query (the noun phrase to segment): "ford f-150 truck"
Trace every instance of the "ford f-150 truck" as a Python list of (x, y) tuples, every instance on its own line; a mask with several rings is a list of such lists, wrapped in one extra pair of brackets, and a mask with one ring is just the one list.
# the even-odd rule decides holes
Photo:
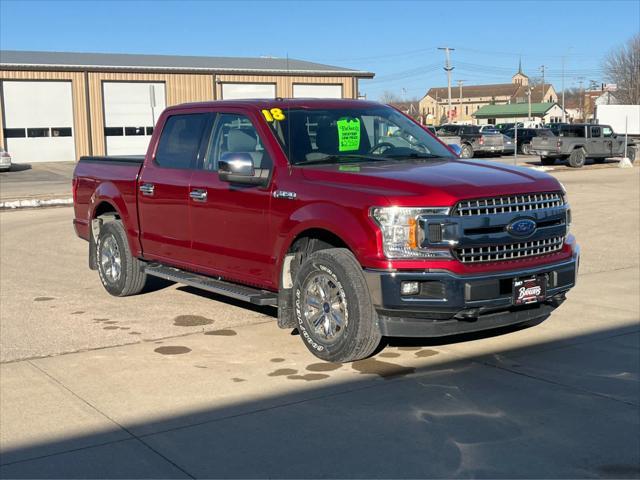
[[(377, 350), (383, 336), (431, 337), (483, 330), (544, 319), (565, 300), (565, 293), (575, 284), (580, 250), (570, 232), (570, 208), (562, 185), (554, 178), (542, 172), (486, 162), (481, 164), (458, 159), (449, 147), (400, 111), (377, 103), (354, 100), (272, 100), (221, 101), (169, 107), (160, 116), (145, 157), (83, 157), (76, 167), (73, 180), (75, 231), (88, 242), (89, 262), (110, 295), (123, 296), (140, 293), (151, 275), (262, 305), (278, 306), (278, 326), (297, 329), (310, 352), (327, 361), (344, 362), (365, 358)], [(388, 131), (398, 131), (408, 142), (388, 143)]]

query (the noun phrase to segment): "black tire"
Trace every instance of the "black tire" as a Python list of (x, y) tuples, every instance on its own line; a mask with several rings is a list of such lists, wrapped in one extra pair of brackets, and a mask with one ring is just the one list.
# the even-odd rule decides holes
[(521, 145), (521, 153), (524, 155), (530, 155), (531, 153), (531, 147), (530, 143), (525, 143)]
[(639, 147), (635, 146), (628, 146), (627, 149), (627, 158), (632, 162), (630, 163), (634, 163), (636, 159)]
[[(112, 221), (102, 225), (98, 238), (96, 249), (96, 261), (100, 279), (104, 287), (110, 295), (121, 297), (139, 294), (145, 287), (147, 276), (143, 268), (143, 263), (136, 258), (132, 256), (127, 240), (125, 229), (120, 221)], [(116, 253), (119, 259), (119, 274), (115, 275), (109, 265), (114, 265)]]
[(552, 157), (541, 156), (540, 159), (542, 165), (548, 166), (553, 165), (556, 163), (556, 159)]
[(586, 161), (586, 151), (582, 148), (575, 148), (570, 155), (567, 161), (568, 166), (575, 168), (579, 168), (583, 167)]
[(473, 158), (474, 154), (474, 152), (472, 146), (467, 144), (463, 144), (461, 148), (460, 158), (467, 159)]
[[(373, 306), (367, 285), (360, 266), (351, 252), (343, 248), (333, 248), (314, 252), (302, 262), (294, 280), (294, 313), (298, 330), (303, 341), (312, 354), (323, 360), (338, 363), (355, 361), (370, 356), (380, 344), (381, 336), (377, 322), (377, 314)], [(333, 308), (330, 296), (310, 293), (326, 279), (326, 288), (332, 290), (339, 306), (344, 309)], [(334, 323), (331, 334), (322, 335), (312, 323), (314, 316), (320, 322), (317, 328), (323, 328), (330, 323)], [(315, 297), (320, 300), (317, 308), (311, 305), (311, 300)], [(342, 328), (334, 319), (342, 317)]]

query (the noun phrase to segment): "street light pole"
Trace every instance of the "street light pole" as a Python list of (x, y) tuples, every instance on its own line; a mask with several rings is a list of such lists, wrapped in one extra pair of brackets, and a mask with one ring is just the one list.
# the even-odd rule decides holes
[(448, 109), (447, 116), (450, 120), (451, 112), (451, 73), (454, 68), (455, 67), (451, 67), (450, 60), (450, 52), (456, 50), (449, 47), (439, 47), (438, 50), (445, 50), (445, 55), (446, 61), (444, 69), (447, 73), (448, 87)]
[(462, 86), (463, 88), (463, 82), (466, 80), (457, 80), (457, 81), (459, 88), (459, 94), (460, 114), (460, 118), (462, 118), (462, 105), (463, 91)]

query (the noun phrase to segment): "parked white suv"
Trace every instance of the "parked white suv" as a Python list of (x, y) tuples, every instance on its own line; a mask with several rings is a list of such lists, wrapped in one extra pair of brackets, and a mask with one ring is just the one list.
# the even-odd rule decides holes
[(0, 171), (6, 171), (10, 169), (12, 160), (10, 154), (7, 152), (2, 148), (0, 148)]

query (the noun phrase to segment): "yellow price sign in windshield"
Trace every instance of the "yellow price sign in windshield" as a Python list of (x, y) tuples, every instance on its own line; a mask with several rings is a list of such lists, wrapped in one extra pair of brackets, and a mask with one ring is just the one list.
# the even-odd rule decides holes
[(280, 108), (273, 108), (269, 110), (265, 109), (262, 110), (262, 113), (265, 118), (267, 122), (280, 121), (284, 120), (286, 118), (284, 114)]

